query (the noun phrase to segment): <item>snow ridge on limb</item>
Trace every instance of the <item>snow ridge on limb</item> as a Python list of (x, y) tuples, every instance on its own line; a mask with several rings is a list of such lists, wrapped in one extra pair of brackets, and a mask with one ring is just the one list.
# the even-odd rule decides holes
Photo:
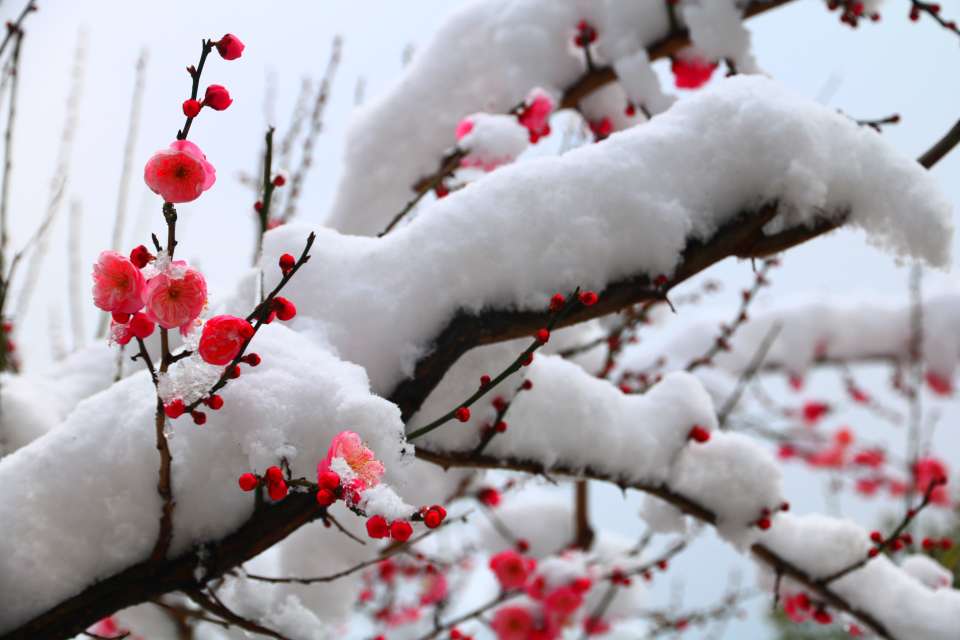
[[(557, 0), (485, 0), (464, 6), (449, 17), (392, 88), (381, 97), (363, 106), (352, 122), (345, 147), (344, 170), (328, 225), (347, 233), (373, 235), (382, 230), (413, 193), (412, 188), (422, 177), (432, 174), (455, 141), (454, 132), (459, 120), (473, 112), (505, 113), (515, 107), (534, 87), (542, 87), (561, 99), (561, 108), (576, 107), (580, 100), (617, 79), (613, 63), (647, 48), (650, 60), (668, 56), (691, 44), (691, 36), (680, 22), (674, 25), (665, 3), (652, 0), (640, 2)], [(595, 27), (600, 37), (591, 47), (594, 67), (585, 70), (583, 52), (572, 45), (578, 21), (585, 20)], [(791, 0), (745, 2), (744, 18), (778, 7)], [(725, 12), (736, 22), (741, 15), (732, 2)], [(738, 58), (749, 56), (749, 50), (738, 51)]]
[[(946, 640), (955, 631), (951, 622), (960, 614), (960, 590), (929, 588), (882, 555), (868, 560), (862, 567), (834, 581), (828, 578), (836, 569), (867, 558), (871, 545), (868, 532), (852, 522), (821, 516), (796, 516), (783, 512), (778, 466), (769, 453), (746, 436), (715, 431), (716, 417), (708, 395), (693, 376), (683, 372), (669, 374), (644, 396), (624, 395), (612, 385), (555, 356), (542, 356), (530, 366), (528, 374), (536, 393), (519, 394), (511, 406), (511, 428), (493, 440), (485, 452), (477, 455), (468, 447), (456, 451), (450, 437), (431, 434), (417, 447), (416, 456), (444, 467), (511, 469), (534, 473), (571, 475), (606, 481), (655, 495), (685, 514), (708, 523), (736, 547), (749, 552), (770, 571), (782, 574), (784, 590), (801, 588), (830, 606), (857, 618), (882, 637), (903, 640)], [(705, 441), (690, 434), (695, 425), (710, 434)]]
[[(330, 342), (342, 357), (366, 367), (375, 390), (386, 394), (411, 373), (457, 309), (471, 315), (494, 309), (511, 310), (510, 326), (516, 326), (516, 312), (541, 311), (552, 293), (581, 287), (605, 292), (589, 313), (600, 316), (636, 300), (657, 296), (651, 281), (665, 273), (671, 285), (729, 255), (751, 256), (779, 251), (846, 223), (866, 230), (870, 241), (895, 253), (942, 265), (947, 261), (952, 231), (951, 207), (922, 166), (897, 154), (879, 135), (822, 106), (793, 94), (765, 77), (733, 77), (671, 108), (646, 125), (616, 134), (606, 141), (554, 157), (507, 166), (428, 206), (410, 223), (379, 239), (359, 238), (321, 229), (314, 260), (319, 265), (290, 285), (296, 299), (305, 299), (296, 324)], [(272, 231), (266, 238), (266, 260), (271, 262), (302, 228), (290, 227)], [(509, 335), (483, 337), (485, 343), (535, 332), (536, 325)], [(574, 313), (571, 322), (585, 319)]]

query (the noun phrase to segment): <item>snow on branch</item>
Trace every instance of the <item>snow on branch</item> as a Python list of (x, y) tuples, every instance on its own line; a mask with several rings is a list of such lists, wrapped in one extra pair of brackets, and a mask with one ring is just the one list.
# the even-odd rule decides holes
[[(845, 223), (863, 228), (874, 242), (901, 254), (944, 264), (950, 242), (950, 209), (920, 165), (896, 155), (877, 135), (820, 106), (798, 99), (764, 78), (735, 78), (676, 106), (644, 127), (563, 156), (510, 166), (429, 207), (411, 223), (380, 239), (344, 236), (330, 230), (319, 231), (310, 267), (288, 285), (300, 308), (290, 331), (270, 324), (258, 339), (272, 358), (230, 384), (231, 400), (202, 427), (171, 440), (177, 514), (169, 560), (142, 565), (156, 536), (155, 452), (147, 429), (154, 407), (149, 376), (138, 373), (81, 403), (63, 425), (0, 461), (0, 483), (10, 491), (0, 507), (0, 521), (10, 524), (0, 542), (0, 592), (13, 594), (0, 613), (0, 627), (43, 637), (77, 629), (119, 608), (168, 591), (193, 587), (201, 542), (215, 549), (215, 563), (201, 576), (217, 576), (263, 550), (319, 514), (313, 496), (297, 494), (251, 518), (254, 505), (242, 492), (223, 494), (240, 470), (262, 469), (286, 457), (296, 475), (311, 475), (317, 453), (344, 427), (360, 433), (394, 473), (404, 476), (402, 426), (396, 407), (369, 392), (391, 397), (405, 419), (412, 415), (458, 357), (475, 346), (535, 333), (542, 325), (550, 294), (584, 287), (602, 292), (598, 303), (580, 306), (565, 318), (567, 325), (614, 311), (641, 299), (661, 299), (668, 288), (728, 256), (750, 256), (782, 250)], [(686, 509), (721, 523), (763, 518), (762, 508), (776, 507), (776, 491), (757, 493), (748, 508), (709, 512), (691, 502)], [(701, 455), (706, 469), (722, 464), (740, 448), (735, 435), (723, 435), (696, 454), (680, 449), (678, 468), (689, 455)], [(290, 226), (266, 234), (264, 264), (276, 264), (281, 253), (302, 243), (303, 230)], [(710, 476), (689, 473), (676, 481), (691, 501), (712, 499)], [(245, 312), (257, 288), (253, 276), (230, 305)], [(663, 447), (682, 445), (685, 433), (665, 432)], [(81, 550), (71, 541), (80, 530), (97, 545)], [(646, 469), (631, 481), (655, 482), (663, 477)], [(570, 461), (573, 470), (585, 470), (594, 460)], [(191, 365), (188, 359), (172, 363), (171, 372)]]
[[(543, 87), (558, 100), (560, 108), (576, 108), (582, 100), (618, 79), (619, 72), (649, 70), (649, 61), (671, 56), (691, 45), (691, 34), (682, 22), (686, 16), (674, 10), (669, 2), (585, 3), (574, 0), (541, 0), (519, 3), (509, 0), (474, 2), (452, 14), (415, 58), (397, 83), (382, 97), (363, 106), (351, 126), (345, 148), (344, 171), (328, 224), (342, 232), (373, 235), (382, 230), (413, 194), (435, 187), (436, 181), (422, 179), (438, 172), (441, 179), (456, 168), (463, 154), (451, 149), (456, 141), (454, 133), (461, 119), (478, 111), (503, 114), (514, 109), (534, 88)], [(707, 17), (728, 16), (736, 37), (729, 39), (730, 29), (694, 29), (693, 42), (700, 38), (708, 50), (749, 61), (749, 37), (738, 34), (739, 20), (776, 8), (792, 0), (742, 2), (743, 12), (727, 0)], [(663, 104), (656, 78), (651, 75), (637, 94), (638, 80), (622, 78), (628, 96), (643, 108), (642, 95)], [(579, 22), (584, 22), (600, 38), (585, 47), (574, 44)], [(734, 52), (712, 46), (718, 35), (741, 44)], [(617, 65), (619, 61), (635, 58), (646, 49), (644, 64)]]
[[(770, 573), (782, 576), (775, 588), (786, 594), (807, 590), (816, 601), (856, 617), (883, 638), (945, 640), (952, 634), (951, 623), (960, 613), (960, 590), (929, 588), (883, 556), (870, 552), (872, 545), (868, 532), (852, 522), (817, 515), (799, 516), (783, 512), (779, 470), (771, 455), (744, 435), (715, 431), (716, 419), (709, 397), (694, 376), (683, 372), (670, 374), (643, 396), (623, 395), (616, 387), (559, 358), (547, 356), (532, 364), (528, 376), (535, 392), (518, 396), (512, 405), (512, 426), (479, 455), (467, 447), (457, 448), (456, 437), (429, 436), (416, 452), (417, 457), (445, 467), (508, 469), (540, 474), (568, 475), (606, 481), (654, 495), (682, 513), (712, 525), (738, 548), (750, 551)], [(694, 434), (697, 426), (709, 435)]]

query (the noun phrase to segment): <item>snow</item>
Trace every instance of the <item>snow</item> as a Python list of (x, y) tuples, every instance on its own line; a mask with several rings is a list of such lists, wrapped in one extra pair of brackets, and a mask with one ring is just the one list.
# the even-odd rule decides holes
[(928, 556), (919, 554), (914, 554), (906, 557), (900, 562), (900, 566), (903, 571), (913, 577), (926, 586), (934, 590), (952, 586), (953, 582), (953, 574), (941, 564), (937, 562)]
[[(0, 466), (0, 482), (9, 490), (0, 507), (0, 517), (8, 533), (0, 542), (0, 628), (10, 627), (81, 590), (93, 580), (107, 576), (147, 556), (155, 540), (161, 503), (156, 491), (157, 458), (153, 434), (154, 390), (143, 370), (81, 403), (62, 426), (4, 458)], [(358, 432), (388, 467), (387, 478), (398, 465), (402, 427), (396, 407), (369, 394), (367, 379), (361, 368), (338, 360), (276, 323), (262, 329), (253, 342), (264, 356), (263, 363), (230, 383), (223, 393), (226, 402), (222, 410), (208, 413), (208, 421), (201, 429), (187, 419), (176, 421), (171, 446), (173, 458), (173, 488), (177, 503), (172, 554), (180, 554), (196, 542), (221, 537), (241, 524), (253, 511), (253, 498), (236, 487), (237, 476), (246, 471), (260, 471), (278, 462), (278, 451), (289, 455), (294, 475), (312, 477), (333, 436), (345, 428)], [(78, 535), (87, 542), (80, 548), (75, 543)]]
[(458, 146), (470, 153), (460, 162), (464, 166), (478, 167), (488, 172), (500, 165), (510, 163), (528, 147), (528, 131), (518, 123), (516, 117), (509, 115), (474, 113), (464, 120), (470, 124), (470, 130), (459, 141)]
[[(949, 640), (956, 637), (956, 621), (960, 615), (960, 591), (944, 588), (933, 590), (915, 577), (909, 563), (905, 569), (901, 569), (882, 553), (862, 567), (831, 583), (831, 588), (855, 607), (868, 612), (885, 625), (894, 637), (929, 640)], [(786, 512), (774, 519), (772, 527), (760, 541), (783, 558), (802, 568), (813, 578), (822, 578), (864, 558), (871, 546), (866, 531), (853, 522), (817, 515), (797, 516)]]
[(617, 60), (613, 64), (618, 80), (629, 99), (636, 105), (643, 105), (653, 114), (661, 113), (670, 107), (675, 101), (674, 97), (666, 94), (662, 91), (659, 80), (651, 64), (646, 49), (641, 49), (633, 53)]
[[(750, 318), (730, 340), (730, 351), (720, 353), (712, 360), (720, 370), (736, 374), (745, 369), (753, 358), (760, 344), (776, 324), (781, 327), (764, 361), (767, 366), (780, 368), (793, 375), (803, 375), (821, 358), (840, 361), (867, 361), (875, 359), (908, 359), (911, 330), (911, 304), (902, 298), (855, 296), (841, 299), (823, 295), (797, 296), (788, 302), (765, 306), (761, 300), (749, 312)], [(687, 362), (703, 354), (717, 337), (720, 323), (730, 321), (732, 314), (718, 315), (698, 310), (692, 322), (684, 321), (684, 312), (672, 321), (664, 339), (629, 348), (624, 352), (620, 365), (623, 369), (645, 369), (659, 358), (664, 358), (667, 369), (685, 366)], [(953, 328), (960, 313), (960, 293), (950, 289), (928, 294), (923, 303), (923, 358), (929, 369), (949, 380), (960, 362), (960, 336)]]
[(742, 22), (741, 11), (737, 6), (736, 0), (700, 0), (696, 2), (684, 3), (680, 10), (691, 35), (691, 39), (697, 51), (709, 60), (721, 60), (728, 59), (733, 61), (739, 73), (757, 73), (759, 69), (750, 49), (750, 33)]
[[(300, 314), (292, 326), (330, 344), (342, 358), (366, 366), (376, 391), (387, 392), (407, 374), (457, 308), (473, 313), (484, 308), (544, 309), (551, 293), (580, 286), (599, 290), (609, 282), (632, 275), (671, 273), (689, 239), (706, 239), (741, 212), (778, 199), (784, 213), (771, 223), (778, 227), (804, 226), (850, 208), (850, 225), (866, 230), (869, 240), (899, 256), (913, 256), (941, 266), (947, 260), (952, 230), (951, 209), (930, 176), (917, 164), (896, 154), (881, 137), (829, 109), (795, 96), (766, 78), (735, 77), (678, 104), (649, 123), (556, 158), (536, 159), (507, 166), (430, 205), (408, 224), (379, 239), (346, 236), (321, 228), (311, 266), (290, 283), (290, 298), (298, 301)], [(267, 234), (264, 264), (274, 264), (280, 253), (297, 250), (308, 230), (288, 225)]]

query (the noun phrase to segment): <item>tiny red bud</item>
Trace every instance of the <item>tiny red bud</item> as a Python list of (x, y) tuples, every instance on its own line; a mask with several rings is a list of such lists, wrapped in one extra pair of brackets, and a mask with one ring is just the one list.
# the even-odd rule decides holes
[(278, 501), (284, 499), (288, 494), (289, 490), (288, 486), (284, 480), (274, 483), (268, 483), (268, 494), (271, 500)]
[(246, 492), (252, 491), (258, 486), (259, 482), (258, 478), (253, 473), (244, 473), (239, 477), (238, 482), (241, 489)]
[(273, 177), (272, 183), (276, 187), (283, 187), (286, 183), (286, 179), (283, 175), (279, 174)]
[(166, 416), (172, 419), (179, 418), (185, 411), (185, 406), (182, 399), (177, 398), (164, 405), (164, 412)]
[(185, 116), (189, 118), (195, 118), (200, 112), (202, 106), (200, 102), (195, 99), (188, 99), (182, 103), (182, 109)]
[(221, 409), (224, 403), (223, 398), (215, 393), (209, 397), (206, 401), (206, 405), (213, 410), (217, 410)]
[(296, 265), (296, 260), (294, 256), (288, 253), (285, 253), (280, 256), (279, 261), (279, 266), (282, 271), (286, 272), (292, 269)]
[(341, 479), (338, 473), (331, 470), (324, 470), (318, 474), (318, 483), (321, 487), (332, 490), (337, 489), (341, 483)]
[(700, 425), (696, 425), (689, 431), (688, 438), (700, 443), (704, 443), (710, 440), (711, 435), (709, 431)]
[(480, 377), (480, 386), (483, 387), (489, 385), (491, 381), (491, 377), (485, 374)]
[(458, 421), (462, 422), (466, 422), (470, 419), (471, 413), (468, 407), (463, 406), (458, 408), (455, 412), (455, 416)]
[(277, 318), (282, 321), (287, 321), (296, 316), (297, 310), (295, 305), (289, 300), (283, 297), (276, 297), (273, 302), (273, 309), (276, 313)]
[(883, 542), (883, 535), (878, 531), (872, 531), (870, 534), (870, 540), (875, 543), (879, 544)]
[(534, 356), (533, 352), (529, 352), (523, 355), (520, 362), (522, 366), (529, 366), (533, 362)]
[(241, 370), (239, 365), (234, 365), (230, 371), (228, 377), (231, 379), (235, 379), (241, 377)]
[(598, 300), (598, 296), (595, 292), (591, 291), (586, 291), (579, 294), (579, 301), (585, 306), (591, 306), (595, 304)]
[(266, 479), (268, 483), (276, 483), (280, 482), (284, 480), (283, 473), (282, 469), (277, 466), (271, 466), (266, 470), (265, 475)]
[(533, 383), (529, 379), (525, 379), (521, 386), (522, 390), (529, 390), (533, 388)]
[(139, 245), (133, 249), (130, 254), (130, 259), (133, 264), (139, 268), (143, 268), (151, 261), (155, 259), (154, 255), (150, 253), (146, 246), (142, 245)]
[(132, 315), (129, 326), (130, 334), (139, 339), (144, 339), (150, 336), (155, 331), (155, 323), (147, 318), (145, 314), (138, 312)]
[(203, 104), (215, 110), (220, 111), (227, 109), (231, 105), (233, 101), (227, 89), (221, 85), (211, 85), (206, 88)]
[(496, 423), (495, 427), (495, 431), (499, 433), (502, 433), (507, 431), (508, 425), (505, 421), (500, 421)]
[(536, 340), (541, 343), (547, 343), (549, 339), (550, 335), (550, 331), (545, 328), (540, 328), (536, 333)]
[(770, 518), (766, 517), (761, 517), (756, 523), (757, 527), (762, 530), (766, 530), (770, 528), (771, 524), (772, 524)]
[(316, 499), (318, 504), (323, 507), (327, 507), (333, 504), (337, 500), (335, 493), (330, 489), (321, 487), (316, 494)]
[(409, 539), (413, 532), (411, 524), (405, 520), (395, 520), (390, 526), (390, 537), (399, 542), (404, 542)]
[(566, 301), (564, 296), (559, 293), (555, 293), (551, 298), (549, 306), (549, 311), (554, 312), (559, 311), (564, 305)]
[(529, 542), (525, 539), (516, 539), (515, 546), (518, 552), (522, 553), (526, 553), (530, 548)]
[(205, 413), (195, 410), (191, 412), (191, 416), (195, 424), (202, 426), (206, 422), (207, 418)]
[(248, 353), (240, 360), (252, 367), (256, 367), (260, 364), (262, 360), (260, 356), (256, 353)]
[(222, 58), (229, 61), (239, 58), (244, 50), (245, 46), (235, 35), (227, 33), (220, 40), (215, 43), (218, 52)]
[(254, 203), (253, 207), (257, 213), (261, 212), (263, 208), (263, 202), (258, 200)]

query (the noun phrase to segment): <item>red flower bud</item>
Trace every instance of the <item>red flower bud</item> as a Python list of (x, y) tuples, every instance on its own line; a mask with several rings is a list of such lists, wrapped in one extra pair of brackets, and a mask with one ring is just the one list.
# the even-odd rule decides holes
[(295, 317), (297, 310), (294, 304), (286, 298), (282, 297), (276, 297), (273, 302), (273, 309), (276, 313), (276, 317), (282, 321), (287, 321)]
[(266, 478), (269, 483), (278, 483), (284, 480), (283, 472), (281, 468), (277, 466), (271, 466), (266, 470), (265, 475)]
[(377, 515), (369, 517), (366, 523), (367, 532), (370, 537), (378, 539), (388, 537), (389, 532), (387, 523), (383, 516)]
[(340, 486), (341, 482), (340, 476), (336, 472), (329, 470), (324, 470), (318, 474), (318, 484), (323, 488), (334, 490)]
[(122, 312), (115, 311), (110, 313), (113, 321), (118, 324), (127, 324), (130, 320), (131, 314)]
[(404, 542), (409, 539), (413, 532), (411, 524), (405, 520), (395, 520), (390, 526), (390, 536), (395, 540), (399, 542)]
[(285, 253), (279, 257), (279, 267), (284, 273), (290, 270), (295, 266), (296, 260), (294, 256), (288, 253)]
[(201, 103), (195, 99), (188, 99), (182, 103), (182, 109), (185, 116), (189, 118), (195, 118), (199, 113), (202, 107)]
[(154, 332), (155, 328), (155, 323), (148, 319), (145, 314), (138, 312), (132, 315), (129, 325), (129, 330), (132, 335), (137, 338), (142, 339), (146, 338)]
[(551, 298), (549, 306), (549, 311), (554, 312), (558, 311), (564, 306), (565, 302), (565, 297), (559, 293), (555, 293)]
[(708, 430), (699, 425), (695, 425), (690, 431), (688, 435), (688, 439), (694, 440), (699, 443), (704, 443), (710, 440), (711, 435)]
[(279, 174), (273, 177), (272, 183), (276, 187), (283, 187), (286, 183), (286, 179), (283, 175)]
[(591, 291), (587, 291), (580, 293), (579, 298), (580, 302), (585, 306), (591, 306), (595, 304), (598, 300), (598, 296), (595, 292)]
[(216, 394), (212, 394), (206, 401), (206, 405), (213, 410), (218, 410), (223, 407), (224, 402), (222, 397)]
[(268, 488), (268, 494), (271, 499), (275, 501), (281, 500), (287, 496), (289, 490), (286, 481), (282, 480), (274, 483), (269, 483)]
[(455, 416), (458, 421), (462, 422), (466, 422), (470, 419), (471, 413), (468, 407), (463, 406), (458, 408), (455, 412)]
[(256, 353), (250, 353), (242, 357), (241, 361), (247, 364), (252, 367), (256, 367), (260, 364), (262, 360), (260, 356)]
[(191, 416), (195, 424), (202, 426), (206, 421), (206, 414), (200, 411), (191, 411)]
[(204, 98), (203, 105), (211, 108), (215, 110), (220, 111), (227, 109), (232, 103), (232, 99), (227, 89), (221, 85), (209, 85), (206, 90)]
[(166, 416), (172, 419), (179, 418), (185, 412), (185, 406), (183, 400), (179, 398), (177, 398), (164, 405), (164, 412)]
[(536, 340), (539, 342), (544, 343), (548, 342), (550, 335), (549, 330), (545, 328), (540, 328), (536, 333)]
[(236, 36), (228, 33), (215, 43), (218, 52), (223, 59), (228, 60), (234, 60), (240, 57), (245, 47), (245, 45)]
[(130, 254), (130, 260), (137, 268), (142, 268), (155, 258), (144, 245), (139, 245), (132, 250)]
[(326, 507), (331, 505), (337, 500), (335, 493), (331, 490), (327, 488), (320, 488), (317, 492), (316, 497), (317, 503), (321, 506)]
[(252, 491), (258, 486), (259, 482), (258, 478), (253, 473), (244, 473), (239, 478), (238, 482), (241, 489), (246, 492)]

